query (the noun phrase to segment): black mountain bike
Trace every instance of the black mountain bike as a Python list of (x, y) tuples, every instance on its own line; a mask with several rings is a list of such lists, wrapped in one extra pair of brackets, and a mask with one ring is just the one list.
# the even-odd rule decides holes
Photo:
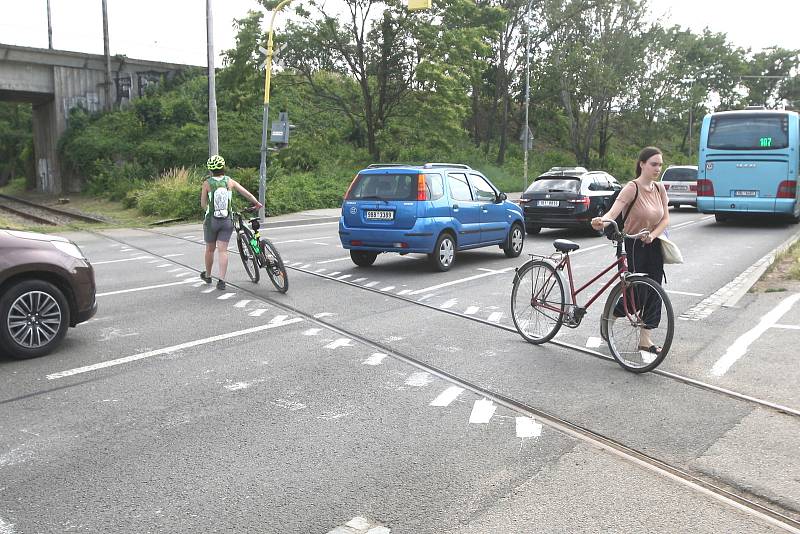
[(260, 279), (260, 273), (259, 268), (264, 268), (273, 284), (279, 292), (285, 293), (289, 287), (287, 272), (280, 255), (275, 247), (267, 238), (260, 236), (260, 221), (258, 217), (244, 220), (242, 212), (253, 212), (257, 208), (247, 208), (239, 212), (233, 212), (233, 222), (237, 237), (237, 244), (240, 256), (247, 274), (254, 283), (258, 283)]

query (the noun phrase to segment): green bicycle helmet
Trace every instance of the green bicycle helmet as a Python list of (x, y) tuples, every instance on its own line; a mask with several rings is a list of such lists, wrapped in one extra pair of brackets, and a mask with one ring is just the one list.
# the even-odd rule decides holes
[(207, 164), (207, 170), (220, 170), (224, 169), (225, 165), (225, 161), (222, 157), (218, 155), (214, 155), (208, 159)]

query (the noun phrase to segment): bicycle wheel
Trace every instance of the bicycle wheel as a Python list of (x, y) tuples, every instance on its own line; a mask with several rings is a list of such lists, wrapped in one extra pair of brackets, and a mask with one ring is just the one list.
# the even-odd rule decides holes
[(284, 293), (288, 290), (289, 285), (287, 272), (280, 256), (277, 250), (271, 242), (267, 238), (262, 238), (260, 242), (263, 256), (263, 264), (271, 281), (279, 292)]
[(542, 344), (553, 338), (561, 327), (566, 306), (563, 282), (556, 272), (555, 268), (548, 262), (536, 260), (527, 263), (518, 270), (515, 276), (511, 298), (512, 318), (517, 330), (526, 341), (535, 344)]
[(240, 256), (247, 274), (254, 283), (258, 283), (260, 279), (260, 273), (258, 269), (258, 260), (255, 256), (249, 243), (248, 238), (244, 233), (237, 233), (237, 244)]
[(622, 282), (611, 290), (601, 320), (601, 333), (605, 332), (609, 349), (613, 357), (624, 369), (636, 373), (641, 373), (653, 370), (663, 361), (670, 349), (674, 331), (674, 314), (670, 300), (660, 284), (645, 275), (629, 276), (626, 282)]

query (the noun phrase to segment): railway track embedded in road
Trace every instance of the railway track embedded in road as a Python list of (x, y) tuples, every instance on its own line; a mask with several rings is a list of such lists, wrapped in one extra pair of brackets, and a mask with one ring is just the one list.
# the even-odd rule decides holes
[[(659, 459), (646, 452), (629, 446), (615, 439), (503, 394), (492, 390), (420, 360), (411, 355), (398, 351), (383, 343), (329, 323), (320, 318), (289, 305), (228, 281), (228, 285), (285, 311), (299, 316), (312, 323), (386, 354), (396, 359), (484, 397), (517, 413), (540, 420), (545, 425), (664, 477), (786, 531), (800, 534), (800, 511), (787, 509), (767, 497), (753, 493), (748, 489), (732, 486), (727, 482), (701, 474), (692, 473), (681, 467)], [(655, 371), (661, 376), (678, 381), (794, 416), (800, 416), (798, 411), (670, 373)], [(293, 268), (297, 271), (347, 284), (438, 311), (516, 333), (515, 329), (456, 312), (442, 309), (406, 298), (301, 269)], [(94, 232), (98, 235), (192, 270), (196, 270), (191, 266), (163, 256), (128, 242), (99, 232)], [(558, 341), (558, 345), (605, 359), (611, 358), (591, 350)], [(140, 229), (146, 232), (184, 240), (178, 236), (148, 229)]]
[(3, 194), (0, 194), (0, 210), (10, 213), (25, 220), (38, 224), (53, 226), (60, 226), (69, 224), (77, 221), (84, 222), (101, 223), (105, 221), (95, 217), (56, 208), (40, 204), (23, 199)]

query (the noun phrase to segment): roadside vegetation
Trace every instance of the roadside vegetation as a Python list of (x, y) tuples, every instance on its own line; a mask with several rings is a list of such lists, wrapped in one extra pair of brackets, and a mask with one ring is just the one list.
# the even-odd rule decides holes
[[(520, 191), (523, 186), (523, 152), (519, 137), (524, 130), (525, 44), (525, 1), (475, 3), (459, 0), (437, 1), (431, 11), (409, 13), (403, 1), (346, 3), (354, 16), (339, 17), (314, 2), (295, 9), (297, 16), (276, 35), (277, 46), (287, 45), (277, 57), (271, 92), (271, 120), (287, 110), (293, 129), (288, 147), (268, 153), (267, 211), (273, 215), (307, 209), (337, 207), (356, 171), (372, 162), (464, 162), (486, 173), (503, 191)], [(750, 103), (772, 107), (799, 100), (798, 51), (775, 48), (756, 53), (733, 46), (723, 34), (645, 23), (646, 4), (637, 0), (566, 1), (532, 3), (530, 125), (535, 138), (530, 156), (528, 182), (553, 165), (577, 165), (606, 170), (623, 182), (632, 178), (633, 161), (640, 147), (654, 143), (664, 150), (666, 164), (691, 164), (701, 116), (711, 109), (709, 94), (719, 109), (739, 108)], [(190, 69), (171, 79), (166, 79), (124, 108), (93, 115), (78, 107), (71, 110), (68, 129), (58, 145), (66, 173), (81, 178), (83, 194), (69, 194), (72, 204), (100, 214), (107, 209), (115, 221), (199, 218), (198, 194), (207, 155), (207, 80), (202, 71)], [(229, 164), (229, 174), (257, 193), (264, 75), (258, 46), (264, 43), (262, 14), (253, 12), (235, 23), (237, 39), (216, 76), (220, 152)], [(30, 107), (0, 102), (0, 184), (27, 191), (35, 186)]]

